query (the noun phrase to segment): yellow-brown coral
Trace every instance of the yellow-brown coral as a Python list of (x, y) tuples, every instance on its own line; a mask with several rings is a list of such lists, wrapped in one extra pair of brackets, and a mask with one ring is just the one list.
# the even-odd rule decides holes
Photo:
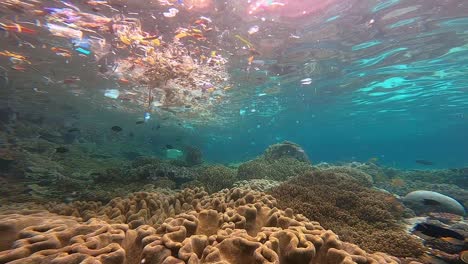
[[(0, 216), (0, 251), (0, 263), (47, 263), (62, 264), (94, 263), (98, 264), (175, 263), (329, 263), (399, 263), (397, 259), (382, 253), (369, 254), (355, 245), (340, 241), (334, 233), (321, 227), (317, 222), (310, 221), (304, 216), (294, 214), (291, 209), (280, 210), (275, 207), (276, 202), (272, 197), (259, 192), (237, 189), (233, 189), (209, 195), (200, 190), (194, 193), (186, 192), (181, 194), (187, 202), (191, 199), (194, 210), (190, 210), (166, 219), (162, 224), (154, 223), (154, 227), (142, 224), (135, 228), (125, 224), (106, 222), (131, 222), (129, 218), (141, 211), (131, 209), (136, 202), (151, 201), (148, 197), (153, 197), (157, 194), (147, 194), (139, 199), (134, 198), (124, 201), (116, 201), (105, 206), (89, 205), (87, 210), (90, 214), (107, 219), (92, 218), (86, 222), (74, 217), (57, 215), (46, 212), (26, 212), (22, 214), (10, 214)], [(181, 199), (175, 195), (171, 201), (165, 200), (166, 205), (180, 203)], [(110, 217), (101, 211), (118, 209), (115, 217)], [(150, 218), (160, 211), (145, 210)]]
[(354, 178), (342, 173), (329, 172), (316, 172), (295, 178), (272, 190), (272, 195), (277, 199), (280, 208), (291, 208), (311, 219), (319, 222), (326, 228), (333, 230), (345, 241), (354, 243), (368, 251), (381, 251), (401, 257), (419, 257), (423, 252), (423, 247), (421, 243), (407, 234), (397, 223), (403, 212), (403, 207), (392, 195), (374, 190), (363, 186)]
[(393, 178), (392, 180), (391, 178), (390, 184), (394, 187), (402, 187), (406, 184), (404, 180), (400, 178)]

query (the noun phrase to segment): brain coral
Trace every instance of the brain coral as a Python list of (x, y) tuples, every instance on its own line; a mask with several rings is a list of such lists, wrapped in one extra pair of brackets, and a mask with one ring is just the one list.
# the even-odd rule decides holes
[(336, 173), (329, 171), (322, 172), (319, 171), (297, 177), (273, 189), (271, 193), (277, 200), (280, 208), (291, 208), (311, 219), (319, 222), (326, 228), (333, 230), (345, 241), (354, 243), (370, 251), (380, 251), (402, 257), (417, 257), (423, 253), (423, 247), (421, 243), (411, 236), (407, 234), (397, 222), (403, 213), (403, 206), (391, 195), (362, 186), (360, 182), (352, 177), (342, 172)]
[(79, 201), (68, 204), (58, 204), (52, 203), (47, 205), (48, 210), (57, 214), (80, 217), (86, 221), (92, 218), (98, 218), (106, 221), (110, 223), (118, 223), (129, 224), (130, 227), (135, 228), (143, 224), (154, 226), (161, 223), (167, 218), (190, 210), (213, 209), (223, 212), (230, 206), (239, 205), (257, 202), (270, 206), (275, 206), (276, 202), (272, 197), (259, 192), (251, 192), (239, 188), (227, 190), (213, 194), (210, 197), (203, 189), (195, 188), (167, 194), (155, 192), (150, 193), (140, 192), (132, 194), (126, 198), (119, 197), (112, 200), (107, 204), (103, 205), (99, 202), (81, 202)]
[(138, 237), (138, 231), (129, 229), (127, 225), (110, 225), (102, 220), (94, 219), (82, 224), (78, 219), (72, 217), (60, 216), (46, 212), (33, 212), (25, 215), (18, 214), (4, 215), (0, 216), (0, 234), (1, 238), (0, 245), (0, 263), (23, 264), (36, 263), (40, 264), (52, 263), (56, 264), (65, 263), (125, 263), (125, 250), (120, 246), (124, 243), (133, 244), (132, 240)]
[(312, 222), (303, 216), (293, 214), (291, 209), (283, 211), (274, 207), (274, 199), (265, 194), (234, 189), (206, 197), (195, 206), (197, 209), (168, 218), (161, 224), (154, 227), (143, 225), (133, 229), (126, 224), (110, 224), (102, 220), (94, 218), (85, 222), (73, 217), (56, 215), (46, 212), (33, 212), (25, 215), (13, 214), (0, 216), (0, 251), (0, 263), (37, 263), (72, 264), (85, 263), (102, 264), (173, 263), (339, 263), (399, 263), (397, 259), (382, 253), (369, 254), (354, 245), (340, 241), (332, 231), (325, 230), (316, 222)]

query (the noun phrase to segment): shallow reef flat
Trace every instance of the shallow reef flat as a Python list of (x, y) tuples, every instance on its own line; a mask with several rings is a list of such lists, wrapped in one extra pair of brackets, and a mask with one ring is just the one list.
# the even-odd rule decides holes
[[(234, 167), (220, 164), (188, 164), (183, 160), (169, 160), (153, 157), (139, 157), (130, 162), (93, 171), (74, 184), (68, 182), (67, 178), (57, 178), (43, 173), (39, 178), (3, 176), (6, 195), (2, 197), (0, 211), (0, 263), (354, 263), (399, 263), (444, 261), (448, 263), (462, 263), (466, 248), (468, 225), (463, 215), (450, 214), (444, 201), (453, 201), (461, 206), (467, 202), (464, 189), (452, 180), (462, 176), (463, 170), (404, 171), (380, 166), (375, 163), (313, 164), (298, 145), (289, 141), (269, 146), (263, 155)], [(438, 193), (429, 192), (420, 205), (426, 209), (422, 211), (405, 202), (405, 196), (411, 190), (439, 186)], [(22, 162), (16, 161), (11, 174), (21, 171)], [(451, 180), (433, 182), (438, 173)], [(457, 189), (463, 191), (451, 195)], [(42, 177), (42, 181), (33, 182)]]
[(53, 207), (59, 213), (85, 214), (88, 221), (72, 216), (65, 216), (44, 211), (18, 211), (0, 216), (2, 235), (0, 263), (312, 263), (399, 263), (398, 259), (383, 253), (368, 253), (353, 244), (342, 242), (336, 234), (320, 226), (318, 222), (311, 221), (302, 215), (295, 214), (291, 209), (281, 210), (276, 207), (276, 199), (264, 193), (239, 189), (232, 189), (210, 195), (199, 189), (187, 190), (165, 197), (157, 194), (140, 193), (125, 199), (117, 199), (105, 206), (89, 204), (73, 204), (66, 208)]

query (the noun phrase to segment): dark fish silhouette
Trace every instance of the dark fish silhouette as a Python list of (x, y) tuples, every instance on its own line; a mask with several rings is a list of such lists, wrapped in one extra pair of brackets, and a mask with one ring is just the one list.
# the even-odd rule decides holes
[(111, 126), (111, 130), (113, 130), (115, 132), (121, 132), (123, 129), (121, 127), (117, 126), (113, 126), (112, 128)]
[(166, 146), (167, 149), (173, 149), (174, 147), (172, 145), (168, 144)]
[(78, 128), (72, 128), (68, 130), (68, 133), (79, 132), (80, 132), (80, 129)]
[(136, 123), (134, 124), (138, 125), (143, 124), (146, 122), (139, 120), (141, 121), (136, 121)]
[(437, 238), (445, 237), (443, 238), (449, 237), (464, 241), (463, 240), (465, 239), (463, 235), (455, 231), (435, 225), (427, 223), (420, 223), (415, 226), (414, 231), (418, 231), (425, 235)]
[(415, 162), (419, 164), (425, 165), (429, 166), (434, 165), (434, 162), (433, 162), (426, 160), (416, 160)]
[(69, 149), (65, 147), (57, 147), (56, 149), (56, 153), (65, 153), (69, 152)]

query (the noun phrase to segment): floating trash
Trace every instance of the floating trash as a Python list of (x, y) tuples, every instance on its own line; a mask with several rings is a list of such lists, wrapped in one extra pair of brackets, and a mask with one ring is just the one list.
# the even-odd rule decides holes
[(47, 23), (47, 27), (48, 29), (53, 35), (66, 38), (73, 39), (82, 39), (83, 36), (83, 32), (69, 27), (63, 26), (58, 25), (50, 23)]
[(182, 157), (183, 155), (183, 151), (177, 149), (173, 149), (174, 148), (170, 149), (166, 149), (166, 158), (171, 159), (178, 159)]
[(76, 51), (82, 54), (86, 55), (90, 55), (91, 53), (91, 51), (89, 50), (84, 49), (80, 47), (74, 50), (76, 50)]
[(175, 17), (179, 11), (179, 10), (175, 8), (171, 8), (167, 11), (169, 12), (165, 12), (162, 14), (166, 17)]
[(151, 118), (151, 114), (149, 112), (145, 112), (144, 115), (144, 122), (146, 122), (150, 120)]
[(118, 98), (120, 94), (119, 90), (115, 89), (107, 89), (109, 90), (105, 90), (105, 92), (104, 96), (109, 98), (116, 99)]
[(248, 31), (248, 34), (251, 35), (252, 35), (258, 32), (259, 30), (259, 26), (255, 25), (255, 26), (250, 27)]
[(301, 82), (302, 85), (310, 85), (312, 83), (312, 79), (310, 78), (304, 78), (306, 79), (302, 79)]

